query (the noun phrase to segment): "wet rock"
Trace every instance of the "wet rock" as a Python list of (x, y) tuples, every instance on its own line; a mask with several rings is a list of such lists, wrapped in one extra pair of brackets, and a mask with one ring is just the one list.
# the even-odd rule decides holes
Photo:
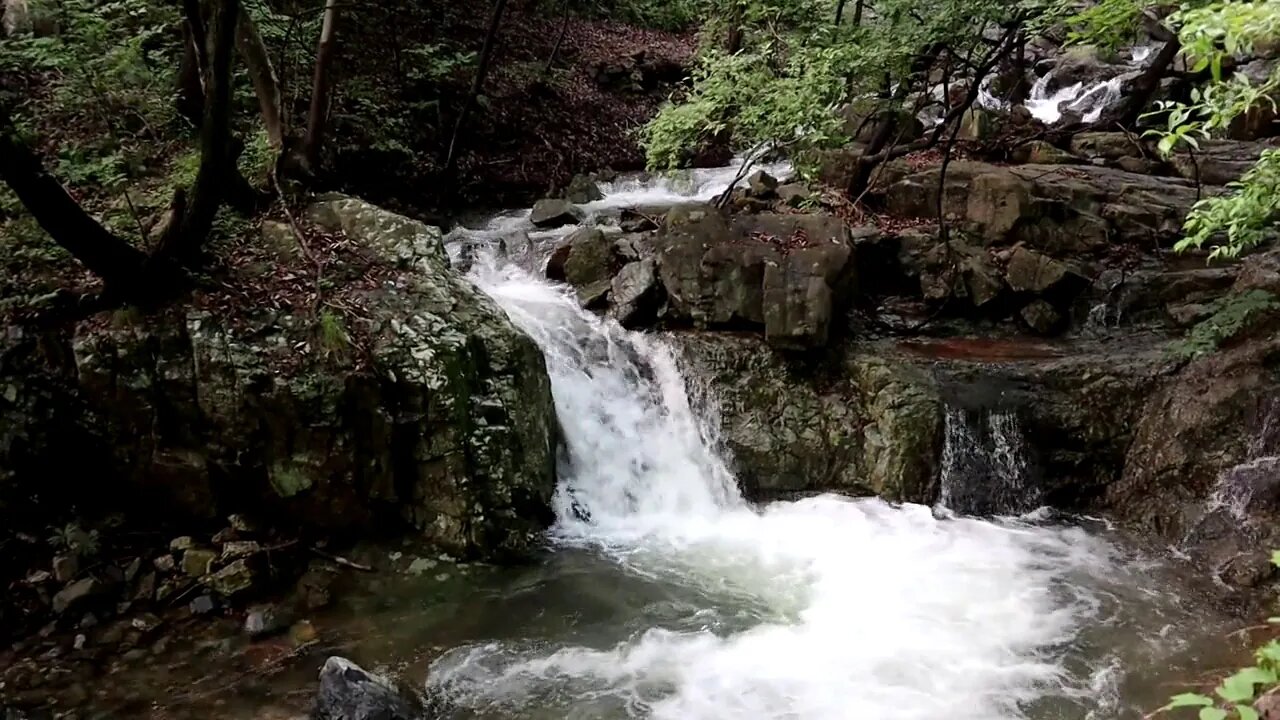
[(255, 582), (256, 574), (246, 560), (241, 559), (233, 562), (213, 573), (204, 577), (202, 581), (207, 587), (225, 597), (233, 597), (252, 588)]
[(1026, 163), (1047, 165), (1062, 164), (1075, 164), (1083, 162), (1082, 158), (1042, 140), (1036, 140), (1021, 145), (1014, 149), (1011, 159), (1017, 163)]
[[(780, 344), (796, 347), (823, 343), (833, 310), (844, 306), (852, 282), (851, 243), (847, 227), (836, 217), (821, 215), (781, 215), (768, 213), (734, 217), (730, 223), (713, 211), (681, 223), (668, 225), (656, 238), (658, 276), (667, 294), (672, 315), (705, 326), (767, 326)], [(778, 304), (772, 308), (772, 321), (767, 315), (766, 292), (772, 292)]]
[[(1147, 246), (1170, 243), (1181, 236), (1181, 222), (1198, 197), (1195, 187), (1187, 181), (1133, 174), (1107, 167), (1046, 165), (1025, 165), (1002, 167), (968, 161), (951, 162), (942, 194), (943, 211), (952, 221), (990, 245), (1024, 244), (1029, 248), (1058, 257), (1096, 254), (1114, 243), (1132, 243)], [(886, 165), (884, 181), (877, 186), (890, 213), (906, 217), (935, 218), (939, 195), (937, 168), (917, 172), (897, 162)]]
[(570, 201), (564, 200), (547, 198), (535, 203), (529, 221), (537, 227), (546, 229), (579, 223), (582, 219), (582, 214)]
[(747, 180), (748, 191), (750, 196), (760, 199), (769, 199), (775, 197), (777, 188), (779, 184), (778, 180), (764, 170), (758, 170), (750, 175)]
[(234, 530), (240, 533), (250, 533), (255, 532), (256, 528), (254, 524), (243, 514), (232, 514), (227, 517), (228, 525)]
[(620, 215), (619, 224), (620, 229), (625, 233), (649, 232), (658, 229), (659, 225), (652, 214), (636, 209), (624, 209)]
[(160, 573), (169, 573), (175, 571), (177, 564), (173, 555), (166, 554), (157, 557), (153, 559), (153, 565)]
[(1066, 265), (1047, 256), (1024, 247), (1016, 247), (1010, 255), (1006, 270), (1006, 280), (1012, 289), (1021, 292), (1043, 293), (1052, 289), (1067, 279), (1070, 271)]
[(816, 362), (772, 349), (761, 338), (740, 335), (683, 333), (670, 335), (670, 340), (680, 351), (683, 362), (717, 388), (716, 408), (721, 421), (723, 439), (745, 493), (754, 499), (774, 499), (800, 493), (832, 491), (855, 495), (877, 494), (893, 500), (931, 503), (942, 439), (942, 406), (936, 382), (926, 373), (901, 357), (887, 356), (882, 348), (846, 353), (846, 346)]
[(258, 554), (261, 550), (259, 543), (252, 541), (236, 541), (224, 543), (219, 560), (219, 562), (225, 563), (234, 560), (248, 558)]
[(346, 659), (334, 656), (326, 661), (320, 673), (320, 688), (314, 704), (312, 717), (316, 720), (423, 720), (426, 711), (420, 698), (405, 692), (386, 679), (373, 675)]
[(200, 595), (190, 602), (188, 606), (191, 613), (195, 615), (205, 615), (211, 613), (216, 609), (216, 605), (212, 596), (208, 595)]
[(123, 581), (126, 583), (132, 583), (137, 579), (142, 568), (142, 559), (135, 557), (128, 563), (123, 572)]
[(195, 546), (194, 538), (190, 536), (181, 536), (171, 540), (169, 547), (171, 552), (176, 553), (181, 553)]
[(218, 559), (218, 553), (212, 550), (200, 548), (191, 548), (185, 551), (182, 560), (182, 571), (191, 578), (200, 578), (211, 573), (214, 562)]
[[(1236, 558), (1242, 554), (1280, 546), (1280, 525), (1276, 524), (1275, 457), (1280, 455), (1280, 440), (1275, 419), (1280, 411), (1280, 383), (1273, 370), (1275, 358), (1280, 356), (1280, 341), (1263, 328), (1256, 338), (1240, 338), (1234, 346), (1192, 362), (1146, 397), (1126, 457), (1122, 477), (1108, 489), (1106, 500), (1113, 514), (1175, 544), (1204, 569), (1229, 569), (1218, 576), (1226, 582), (1249, 584), (1259, 577), (1258, 566)], [(1221, 504), (1209, 501), (1215, 492), (1237, 494), (1239, 513), (1220, 518)], [(1243, 563), (1231, 570), (1230, 563)]]
[(1052, 334), (1062, 321), (1062, 316), (1047, 302), (1043, 300), (1035, 300), (1022, 308), (1020, 315), (1027, 325), (1037, 332), (1043, 335)]
[(799, 208), (812, 199), (813, 195), (809, 188), (805, 185), (801, 183), (791, 183), (779, 186), (776, 188), (776, 195), (783, 204), (793, 208)]
[(55, 613), (61, 614), (84, 605), (90, 602), (105, 592), (105, 586), (95, 578), (87, 577), (72, 583), (61, 590), (52, 598), (52, 607)]
[(564, 280), (577, 289), (580, 302), (586, 307), (593, 307), (603, 301), (610, 288), (613, 276), (621, 264), (614, 242), (597, 228), (583, 228), (573, 233), (557, 251), (548, 265), (548, 275), (562, 274)]
[(807, 349), (821, 347), (827, 343), (833, 313), (836, 307), (836, 287), (853, 283), (844, 274), (850, 263), (851, 251), (846, 244), (830, 244), (794, 250), (779, 261), (766, 266), (764, 277), (764, 315), (766, 340), (775, 347), (791, 349)]
[(290, 639), (294, 644), (299, 646), (308, 644), (316, 641), (319, 636), (315, 627), (308, 620), (303, 620), (293, 624), (289, 629)]
[(243, 626), (245, 633), (251, 638), (257, 639), (283, 632), (292, 622), (287, 611), (279, 606), (271, 605), (259, 605), (248, 609)]
[(79, 571), (79, 559), (74, 555), (58, 555), (53, 558), (52, 568), (54, 579), (61, 584), (65, 584), (69, 582), (76, 576)]
[(224, 528), (213, 535), (211, 542), (216, 545), (220, 545), (226, 543), (236, 541), (239, 537), (239, 533), (230, 527)]
[(1237, 180), (1257, 163), (1258, 159), (1263, 152), (1274, 147), (1270, 144), (1259, 142), (1244, 142), (1229, 140), (1211, 140), (1202, 141), (1199, 148), (1194, 155), (1184, 152), (1175, 154), (1168, 160), (1179, 175), (1191, 181), (1209, 185), (1225, 185)]
[(141, 576), (137, 584), (133, 597), (134, 601), (146, 601), (154, 598), (156, 590), (157, 578), (155, 572), (150, 572)]
[(305, 609), (314, 610), (326, 607), (332, 602), (331, 587), (335, 580), (335, 573), (325, 567), (312, 565), (301, 577), (296, 588), (296, 594), (299, 604)]
[(565, 199), (574, 204), (586, 204), (604, 199), (604, 195), (596, 182), (589, 177), (582, 175), (577, 175), (572, 178), (565, 192)]
[(660, 292), (657, 277), (655, 260), (645, 259), (629, 263), (623, 267), (611, 282), (609, 315), (626, 327), (634, 327), (649, 323), (655, 317), (660, 300)]
[[(425, 541), (469, 557), (511, 557), (529, 551), (553, 515), (555, 414), (545, 362), (534, 341), (516, 328), (497, 305), (452, 269), (439, 230), (349, 197), (325, 195), (305, 210), (306, 219), (325, 231), (345, 234), (374, 268), (393, 279), (357, 289), (367, 343), (361, 355), (324, 353), (317, 345), (314, 319), (285, 310), (271, 315), (270, 323), (245, 329), (228, 318), (178, 303), (143, 321), (78, 326), (72, 345), (77, 376), (78, 415), (94, 417), (94, 430), (111, 449), (112, 476), (171, 517), (212, 520), (250, 499), (261, 516), (314, 534), (413, 531)], [(215, 492), (225, 471), (246, 480), (232, 495)], [(67, 442), (47, 452), (65, 454)]]

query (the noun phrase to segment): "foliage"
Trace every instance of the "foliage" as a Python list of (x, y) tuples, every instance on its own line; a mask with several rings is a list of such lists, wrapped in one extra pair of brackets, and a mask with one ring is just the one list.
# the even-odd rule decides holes
[[(801, 172), (811, 171), (821, 150), (845, 144), (849, 139), (836, 110), (853, 101), (867, 114), (917, 110), (942, 88), (937, 79), (939, 69), (956, 79), (991, 50), (990, 36), (1031, 16), (1054, 16), (1056, 4), (1034, 0), (1007, 2), (996, 0), (884, 0), (858, 25), (846, 21), (835, 25), (835, 2), (819, 0), (718, 0), (704, 32), (704, 45), (691, 92), (669, 105), (642, 131), (650, 166), (660, 168), (680, 164), (695, 149), (714, 138), (730, 136), (738, 151), (765, 145), (786, 147)], [(715, 44), (735, 28), (740, 30), (740, 48), (733, 54)]]
[[(1255, 651), (1255, 664), (1238, 670), (1221, 681), (1213, 692), (1216, 697), (1190, 692), (1174, 696), (1160, 711), (1164, 712), (1182, 709), (1196, 709), (1200, 720), (1225, 720), (1232, 717), (1241, 720), (1259, 720), (1259, 714), (1252, 705), (1257, 698), (1280, 687), (1280, 640), (1271, 639)], [(1280, 550), (1272, 553), (1272, 563), (1280, 567)], [(1280, 624), (1280, 616), (1268, 619), (1271, 624)]]
[[(1258, 44), (1273, 40), (1280, 32), (1280, 0), (1264, 0), (1252, 3), (1222, 1), (1182, 10), (1171, 18), (1187, 56), (1194, 61), (1192, 72), (1209, 72), (1209, 82), (1192, 91), (1189, 103), (1162, 103), (1156, 111), (1165, 115), (1165, 127), (1155, 133), (1160, 136), (1159, 149), (1166, 155), (1184, 146), (1195, 152), (1201, 140), (1224, 131), (1236, 118), (1264, 104), (1276, 109), (1275, 97), (1280, 88), (1280, 65), (1258, 83), (1243, 73), (1223, 74), (1227, 58), (1249, 56)], [(1272, 149), (1262, 154), (1256, 166), (1231, 186), (1228, 194), (1203, 199), (1192, 210), (1185, 223), (1186, 236), (1176, 247), (1180, 251), (1211, 246), (1210, 259), (1235, 257), (1264, 241), (1280, 207), (1280, 156)]]
[(48, 539), (49, 544), (57, 550), (70, 552), (82, 558), (92, 557), (98, 553), (99, 547), (99, 535), (96, 530), (86, 531), (76, 523), (69, 523), (61, 528), (57, 528)]
[(1253, 321), (1263, 314), (1280, 309), (1280, 300), (1270, 292), (1255, 289), (1221, 298), (1214, 303), (1213, 314), (1193, 327), (1186, 337), (1175, 346), (1174, 353), (1185, 359), (1194, 359), (1214, 352), (1224, 343), (1239, 335)]
[(1068, 38), (1071, 43), (1091, 45), (1111, 49), (1115, 49), (1136, 39), (1138, 35), (1143, 6), (1133, 0), (1102, 0), (1071, 17), (1070, 24), (1071, 29)]
[[(643, 27), (677, 31), (686, 29), (697, 23), (703, 17), (708, 3), (704, 0), (573, 0), (569, 6), (578, 12), (592, 16), (611, 18)], [(551, 0), (547, 5), (558, 4)]]

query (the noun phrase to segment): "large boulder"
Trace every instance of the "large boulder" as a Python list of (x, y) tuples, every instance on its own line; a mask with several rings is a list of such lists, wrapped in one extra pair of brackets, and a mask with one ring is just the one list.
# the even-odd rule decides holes
[(778, 215), (767, 213), (735, 217), (730, 221), (715, 211), (704, 210), (667, 224), (656, 239), (657, 271), (667, 294), (674, 317), (687, 319), (700, 326), (763, 327), (771, 341), (782, 347), (816, 347), (826, 343), (832, 320), (846, 303), (853, 284), (852, 241), (847, 227), (836, 217), (821, 215)]
[(530, 222), (537, 227), (546, 229), (575, 224), (582, 221), (583, 215), (569, 200), (552, 198), (546, 198), (536, 202), (530, 214)]
[(598, 228), (582, 228), (571, 234), (561, 246), (554, 251), (547, 267), (547, 274), (550, 279), (567, 282), (575, 288), (584, 307), (591, 307), (602, 303), (610, 289), (614, 275), (623, 263), (614, 241)]
[(1193, 183), (1183, 180), (1153, 177), (1105, 167), (1049, 165), (996, 166), (980, 162), (960, 161), (949, 165), (944, 186), (940, 188), (938, 167), (917, 171), (903, 162), (890, 163), (876, 191), (890, 213), (905, 217), (936, 218), (940, 192), (945, 216), (991, 245), (1011, 245), (1021, 242), (1031, 248), (1058, 257), (1096, 254), (1119, 242), (1149, 246), (1170, 243), (1181, 237), (1182, 220), (1200, 195)]
[[(305, 217), (328, 232), (345, 233), (362, 251), (381, 282), (355, 286), (343, 302), (360, 308), (358, 318), (320, 317), (283, 310), (264, 316), (214, 312), (199, 305), (174, 307), (154, 317), (118, 316), (113, 323), (83, 322), (71, 343), (79, 392), (99, 419), (96, 425), (111, 449), (116, 473), (150, 505), (207, 518), (245, 509), (273, 517), (278, 525), (320, 533), (387, 534), (400, 529), (414, 532), (448, 552), (471, 557), (500, 557), (525, 552), (551, 517), (556, 427), (549, 380), (539, 348), (490, 300), (452, 270), (438, 230), (346, 196), (326, 196), (309, 208)], [(354, 348), (355, 321), (361, 323), (361, 348)], [(68, 448), (47, 447), (47, 454), (67, 453)]]
[(715, 409), (721, 423), (721, 435), (745, 492), (752, 498), (767, 499), (805, 493), (833, 491), (854, 495), (879, 495), (895, 500), (930, 502), (935, 498), (937, 466), (942, 446), (942, 409), (937, 387), (928, 373), (902, 358), (883, 358), (879, 348), (845, 355), (833, 349), (821, 359), (799, 359), (773, 350), (759, 337), (722, 334), (682, 333), (671, 336), (690, 370), (716, 387)]

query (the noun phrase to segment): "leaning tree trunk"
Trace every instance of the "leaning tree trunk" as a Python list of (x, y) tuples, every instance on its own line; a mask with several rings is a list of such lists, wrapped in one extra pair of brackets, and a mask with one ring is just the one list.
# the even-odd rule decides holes
[(125, 296), (138, 296), (148, 291), (141, 283), (147, 258), (142, 252), (110, 232), (90, 216), (67, 192), (58, 180), (47, 172), (37, 156), (17, 138), (14, 126), (6, 113), (0, 109), (0, 175), (35, 219), (51, 238), (95, 274), (103, 279), (109, 290)]
[(244, 61), (259, 104), (268, 140), (274, 150), (278, 152), (283, 148), (286, 129), (282, 112), (283, 102), (280, 82), (265, 45), (256, 25), (246, 9), (241, 11), (238, 23), (236, 38), (237, 48)]
[(333, 45), (339, 5), (338, 0), (326, 0), (322, 29), (318, 47), (314, 72), (312, 94), (304, 151), (306, 161), (312, 171), (318, 166), (321, 145), (323, 140), (332, 84), (331, 70), (333, 59)]
[(446, 178), (452, 178), (458, 164), (458, 142), (471, 108), (480, 94), (491, 62), (507, 0), (495, 0), (487, 32), (471, 87), (458, 114), (446, 156), (444, 174)]
[(211, 229), (215, 216), (235, 172), (232, 162), (230, 116), (232, 85), (231, 71), (236, 31), (240, 9), (240, 0), (217, 0), (212, 16), (205, 84), (204, 113), (201, 134), (201, 162), (182, 223), (180, 232), (169, 233), (162, 241), (158, 253), (163, 258), (172, 258), (187, 264), (196, 257)]

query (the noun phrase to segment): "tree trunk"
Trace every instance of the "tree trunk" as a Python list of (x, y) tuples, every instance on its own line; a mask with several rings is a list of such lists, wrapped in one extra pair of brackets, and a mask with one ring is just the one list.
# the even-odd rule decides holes
[(839, 0), (837, 5), (835, 17), (835, 25), (839, 26), (842, 23), (844, 10), (846, 5), (846, 0)]
[(269, 143), (277, 152), (282, 149), (286, 130), (282, 113), (282, 99), (281, 86), (267, 49), (257, 28), (247, 10), (242, 10), (239, 19), (236, 38), (237, 49), (245, 62), (260, 108)]
[(552, 70), (567, 33), (570, 19), (571, 0), (566, 0), (563, 5), (563, 13), (561, 26), (555, 44), (543, 70), (543, 77), (548, 76)]
[(852, 23), (855, 27), (860, 26), (864, 11), (865, 0), (856, 0), (854, 16), (853, 15)]
[(195, 32), (190, 23), (184, 21), (182, 28), (184, 39), (183, 53), (177, 79), (176, 107), (180, 115), (185, 118), (194, 126), (201, 125), (203, 114), (203, 85), (202, 78), (203, 68), (201, 64), (199, 46), (203, 43), (203, 39), (197, 39)]
[(318, 47), (314, 72), (312, 94), (304, 152), (307, 163), (312, 171), (319, 165), (319, 158), (328, 110), (330, 92), (332, 88), (331, 68), (333, 60), (333, 44), (339, 4), (337, 0), (326, 0), (321, 34)]
[(230, 104), (232, 92), (231, 66), (234, 54), (236, 30), (240, 13), (240, 0), (217, 0), (210, 29), (209, 58), (205, 81), (204, 115), (201, 134), (201, 162), (180, 232), (172, 234), (159, 250), (160, 256), (188, 263), (195, 258), (208, 235), (225, 190), (235, 171), (231, 158)]
[(7, 114), (0, 109), (0, 175), (31, 214), (52, 239), (103, 280), (111, 291), (126, 295), (139, 295), (147, 291), (141, 286), (146, 256), (127, 242), (111, 233), (85, 212), (58, 181), (44, 169), (38, 157), (16, 137), (16, 132)]
[(495, 0), (486, 36), (479, 59), (471, 88), (460, 109), (458, 115), (447, 152), (444, 173), (445, 178), (452, 178), (458, 162), (458, 141), (470, 110), (481, 92), (491, 61), (507, 0)]
[(733, 5), (733, 9), (730, 18), (730, 24), (725, 43), (725, 49), (727, 53), (734, 54), (741, 50), (744, 39), (744, 14), (741, 0), (734, 0)]

